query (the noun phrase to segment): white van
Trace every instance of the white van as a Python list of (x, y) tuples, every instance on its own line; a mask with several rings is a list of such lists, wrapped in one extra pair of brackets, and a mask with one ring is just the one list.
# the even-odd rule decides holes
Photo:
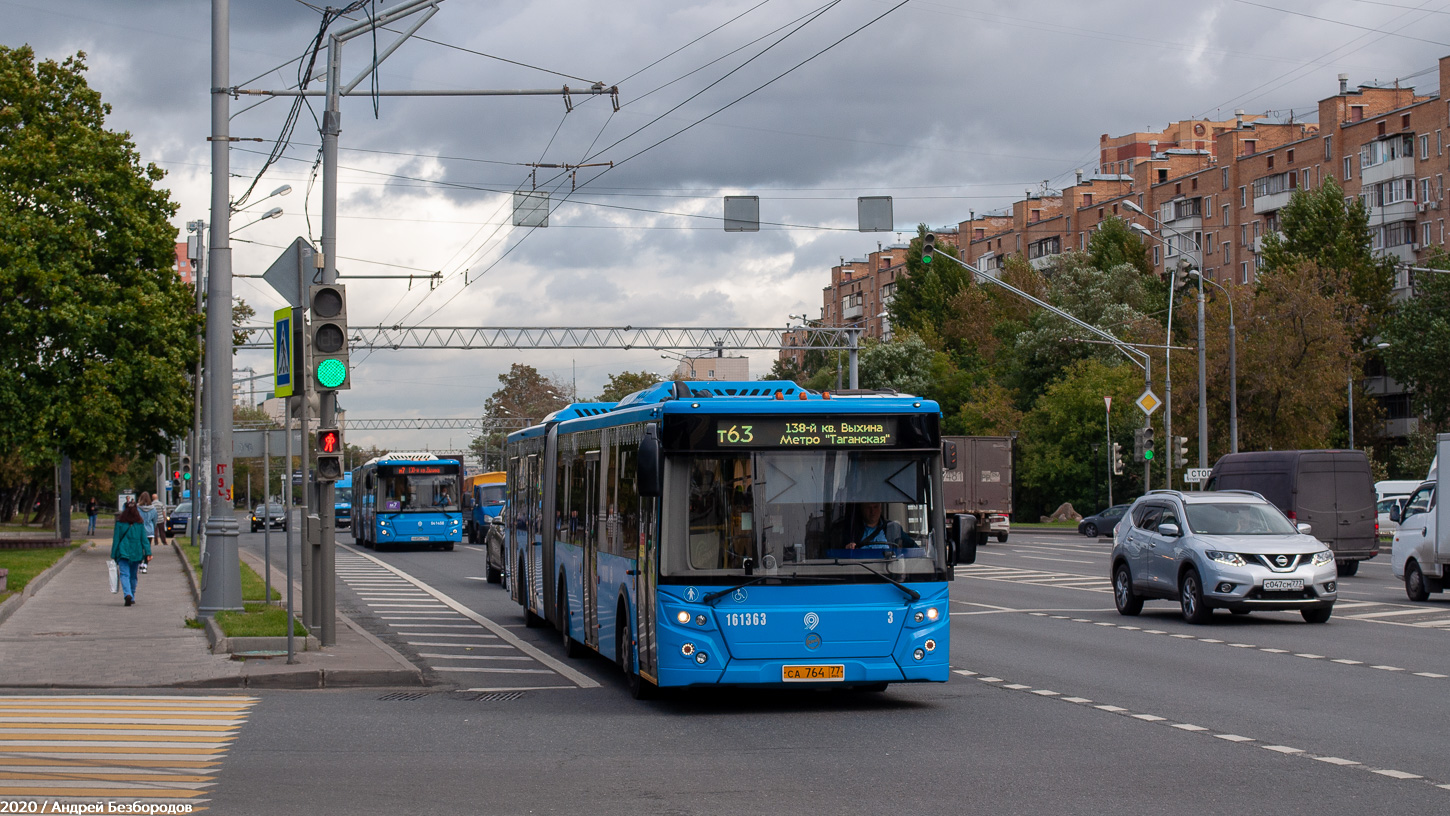
[[(1402, 511), (1397, 510), (1392, 517), (1399, 525), (1393, 537), (1391, 556), (1392, 573), (1405, 582), (1406, 594), (1410, 600), (1418, 602), (1427, 600), (1431, 592), (1442, 592), (1450, 578), (1450, 503), (1436, 501), (1436, 481), (1425, 481), (1414, 490)], [(1439, 434), (1437, 438), (1437, 452), (1450, 453), (1450, 434)]]

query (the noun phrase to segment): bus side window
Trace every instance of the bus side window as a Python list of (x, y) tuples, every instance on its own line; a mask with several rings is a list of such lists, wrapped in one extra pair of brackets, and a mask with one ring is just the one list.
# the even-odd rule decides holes
[(639, 527), (638, 523), (639, 501), (637, 489), (636, 459), (637, 447), (621, 448), (617, 455), (619, 466), (618, 510), (620, 518), (619, 524), (620, 534), (620, 554), (629, 559), (638, 559)]

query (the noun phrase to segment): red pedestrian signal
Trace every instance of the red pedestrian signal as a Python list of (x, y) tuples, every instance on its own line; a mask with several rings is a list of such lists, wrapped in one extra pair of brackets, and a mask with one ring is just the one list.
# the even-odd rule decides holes
[(336, 429), (326, 429), (317, 431), (317, 451), (320, 453), (335, 453), (339, 452), (341, 447), (340, 432)]
[(335, 428), (324, 428), (317, 431), (315, 436), (316, 446), (316, 478), (321, 481), (335, 481), (341, 478), (343, 474), (342, 456), (343, 446), (340, 430)]

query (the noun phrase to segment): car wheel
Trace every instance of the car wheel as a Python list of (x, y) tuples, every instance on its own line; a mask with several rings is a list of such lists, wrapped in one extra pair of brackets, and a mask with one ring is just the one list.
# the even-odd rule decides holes
[(491, 566), (486, 567), (486, 582), (492, 584), (497, 584), (501, 583), (502, 575), (501, 571)]
[(1195, 569), (1189, 568), (1183, 575), (1180, 582), (1180, 601), (1183, 617), (1189, 624), (1203, 624), (1209, 622), (1212, 612), (1206, 605), (1202, 592), (1201, 582), (1198, 574)]
[(1430, 594), (1422, 571), (1416, 562), (1412, 560), (1407, 565), (1405, 575), (1405, 588), (1408, 599), (1415, 602), (1423, 602), (1428, 600)]
[(1118, 612), (1126, 616), (1136, 616), (1141, 612), (1143, 605), (1143, 599), (1134, 593), (1130, 570), (1126, 564), (1121, 564), (1114, 570), (1113, 586), (1115, 602)]
[(1083, 528), (1083, 534), (1088, 537), (1095, 538), (1098, 536), (1098, 529), (1096, 525), (1092, 523), (1086, 523)]
[(1306, 609), (1301, 610), (1301, 614), (1305, 621), (1309, 623), (1320, 624), (1328, 622), (1332, 614), (1332, 606), (1314, 608)]
[(1008, 533), (999, 533), (997, 536), (998, 543), (1006, 543), (1008, 539)]
[(1339, 576), (1354, 576), (1357, 572), (1359, 568), (1360, 562), (1356, 560), (1341, 560), (1336, 563)]

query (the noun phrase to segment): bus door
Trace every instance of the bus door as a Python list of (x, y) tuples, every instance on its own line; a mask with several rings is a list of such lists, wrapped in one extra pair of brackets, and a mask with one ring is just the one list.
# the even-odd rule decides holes
[[(657, 572), (657, 498), (640, 498), (639, 503), (639, 516), (637, 562), (635, 570), (636, 634), (638, 642), (639, 662), (638, 670), (642, 677), (656, 683), (658, 659), (655, 635)], [(629, 621), (621, 621), (618, 625), (627, 626)]]
[(600, 470), (601, 452), (597, 450), (584, 453), (585, 478), (584, 483), (584, 512), (585, 526), (583, 537), (582, 574), (580, 582), (581, 602), (584, 618), (584, 634), (587, 645), (599, 650), (598, 581), (597, 556), (600, 538), (604, 534), (600, 506)]

